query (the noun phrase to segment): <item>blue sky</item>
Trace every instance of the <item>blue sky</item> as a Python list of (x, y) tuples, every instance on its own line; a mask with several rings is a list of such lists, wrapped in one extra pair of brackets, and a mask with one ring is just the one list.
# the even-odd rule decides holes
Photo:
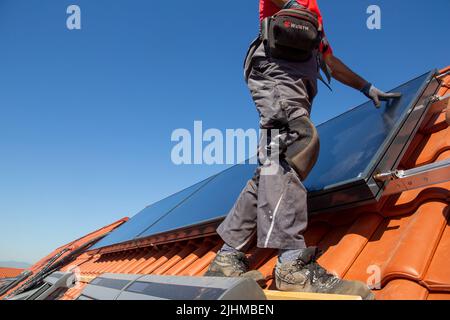
[[(250, 0), (231, 2), (218, 1), (78, 0), (0, 0), (0, 176), (0, 260), (35, 261), (58, 246), (123, 217), (133, 215), (149, 204), (222, 170), (225, 166), (174, 166), (170, 160), (172, 130), (179, 128), (192, 128), (195, 120), (202, 120), (205, 128), (257, 128), (257, 115), (242, 77), (242, 61), (249, 43), (255, 36), (258, 26), (258, 0)], [(408, 0), (351, 0), (341, 1), (319, 0), (328, 36), (336, 55), (380, 88), (387, 90), (433, 68), (441, 68), (450, 63), (447, 24), (450, 2), (446, 0), (432, 0), (430, 5)], [(314, 106), (312, 118), (317, 125), (365, 101), (365, 96), (334, 82), (334, 92), (330, 93), (323, 86)], [(70, 31), (66, 28), (66, 8), (71, 4), (80, 5), (82, 12), (82, 30)], [(378, 4), (382, 10), (382, 29), (374, 32), (366, 28), (366, 9), (371, 4)]]

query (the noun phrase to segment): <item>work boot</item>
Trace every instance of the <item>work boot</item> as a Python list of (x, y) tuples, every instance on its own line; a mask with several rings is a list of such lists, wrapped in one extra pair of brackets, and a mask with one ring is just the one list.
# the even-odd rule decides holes
[(275, 272), (276, 283), (277, 289), (281, 291), (302, 292), (332, 294), (360, 296), (364, 300), (375, 300), (374, 295), (364, 283), (356, 281), (351, 281), (343, 280), (329, 273), (316, 262), (318, 252), (318, 248), (307, 248), (296, 261), (281, 263), (277, 264)]
[(265, 285), (265, 279), (261, 272), (255, 270), (249, 272), (249, 263), (244, 253), (240, 252), (219, 252), (209, 267), (207, 272), (205, 274), (206, 277), (243, 277), (252, 279), (256, 281), (261, 286)]
[(211, 264), (205, 276), (214, 277), (239, 277), (243, 274), (247, 272), (249, 266), (248, 261), (244, 253), (238, 252), (229, 252), (225, 253), (219, 252), (216, 257)]

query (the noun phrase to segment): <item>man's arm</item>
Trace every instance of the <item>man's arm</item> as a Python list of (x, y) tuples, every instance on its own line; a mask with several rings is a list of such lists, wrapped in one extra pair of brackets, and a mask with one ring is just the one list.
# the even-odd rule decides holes
[(399, 93), (386, 93), (378, 89), (370, 83), (354, 72), (339, 59), (332, 54), (330, 54), (324, 57), (325, 62), (330, 69), (332, 77), (342, 83), (346, 85), (362, 92), (363, 93), (374, 102), (375, 106), (380, 107), (381, 105), (380, 101), (384, 101), (395, 98), (398, 98), (402, 95)]
[(334, 54), (330, 54), (325, 56), (325, 62), (331, 71), (332, 77), (342, 83), (348, 86), (361, 91), (367, 83), (363, 78), (354, 72), (348, 67), (338, 58), (333, 55)]

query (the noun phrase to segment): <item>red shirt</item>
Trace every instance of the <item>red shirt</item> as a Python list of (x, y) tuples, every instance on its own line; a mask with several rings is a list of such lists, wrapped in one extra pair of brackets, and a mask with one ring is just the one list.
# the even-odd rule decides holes
[[(260, 12), (260, 19), (261, 21), (267, 17), (272, 16), (277, 13), (280, 9), (270, 0), (260, 0), (259, 10)], [(313, 12), (317, 14), (319, 22), (323, 27), (323, 19), (319, 8), (316, 0), (296, 0), (299, 4), (307, 8)], [(328, 43), (324, 33), (324, 42), (320, 46), (320, 50), (324, 56), (332, 54), (332, 48)]]

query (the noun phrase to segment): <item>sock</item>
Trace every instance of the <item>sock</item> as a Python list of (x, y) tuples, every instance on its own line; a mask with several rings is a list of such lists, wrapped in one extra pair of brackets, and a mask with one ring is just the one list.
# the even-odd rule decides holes
[(278, 259), (279, 263), (283, 264), (284, 263), (296, 261), (304, 251), (306, 249), (299, 249), (295, 250), (280, 250), (279, 253)]
[(220, 251), (220, 253), (239, 253), (240, 251), (226, 244), (224, 244)]

